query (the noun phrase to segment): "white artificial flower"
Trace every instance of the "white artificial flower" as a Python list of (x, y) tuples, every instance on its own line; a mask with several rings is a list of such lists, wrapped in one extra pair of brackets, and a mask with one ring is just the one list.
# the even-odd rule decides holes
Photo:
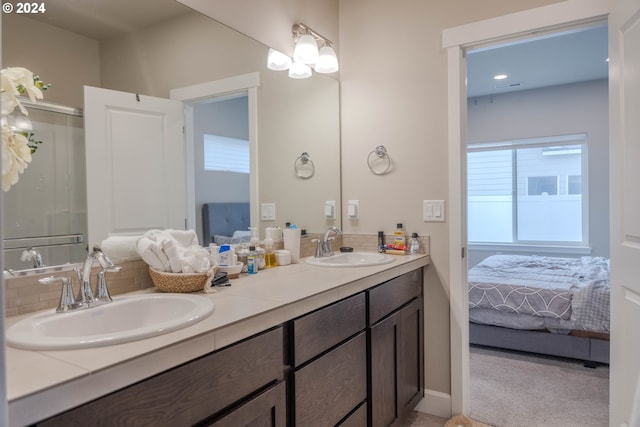
[(18, 182), (19, 175), (23, 173), (32, 159), (31, 152), (27, 138), (22, 134), (13, 132), (6, 126), (2, 126), (2, 188), (6, 193), (12, 186)]
[[(43, 99), (42, 91), (35, 85), (34, 80), (33, 72), (23, 67), (9, 67), (1, 70), (2, 78), (2, 102), (3, 100), (2, 114), (10, 114), (17, 105), (23, 114), (28, 115), (28, 111), (24, 108), (17, 98), (20, 93), (17, 87), (21, 87), (33, 103), (38, 99)], [(5, 113), (4, 102), (8, 102), (7, 109), (11, 109), (9, 113)]]
[(22, 67), (10, 67), (0, 70), (1, 84), (0, 104), (2, 116), (2, 188), (5, 192), (18, 182), (19, 175), (23, 173), (32, 159), (31, 150), (28, 138), (21, 134), (13, 131), (7, 126), (6, 116), (12, 113), (17, 106), (23, 114), (28, 115), (28, 110), (19, 102), (18, 95), (25, 93), (33, 103), (38, 99), (43, 99), (43, 94), (40, 88), (46, 89), (49, 85), (43, 85), (38, 77), (34, 83), (34, 74), (29, 70)]

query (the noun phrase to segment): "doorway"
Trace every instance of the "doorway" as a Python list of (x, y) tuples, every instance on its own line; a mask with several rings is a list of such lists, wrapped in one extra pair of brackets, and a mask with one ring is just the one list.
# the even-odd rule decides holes
[[(608, 276), (609, 241), (608, 86), (607, 25), (601, 23), (466, 51), (467, 79), (466, 139), (467, 223), (469, 287), (471, 417), (495, 425), (517, 425), (522, 418), (533, 424), (549, 425), (549, 413), (555, 413), (556, 424), (605, 425), (608, 419), (608, 366), (599, 363), (608, 360), (609, 300), (601, 301), (602, 316), (595, 325), (575, 315), (581, 311), (582, 300), (575, 297), (562, 305), (551, 303), (570, 297), (576, 278), (569, 272), (595, 266)], [(502, 377), (501, 385), (494, 393), (503, 397), (486, 399), (483, 390), (492, 388), (497, 377)], [(585, 278), (579, 286), (608, 292), (608, 288)], [(600, 344), (607, 354), (595, 355), (585, 349)], [(596, 369), (584, 368), (582, 361), (591, 362)], [(585, 352), (576, 351), (583, 345)]]
[(194, 183), (196, 219), (196, 231), (203, 246), (211, 243), (203, 238), (202, 206), (208, 203), (250, 203), (250, 178), (251, 162), (257, 159), (251, 159), (249, 137), (248, 95), (244, 92), (233, 96), (217, 97), (193, 103), (193, 141), (188, 142), (193, 145), (194, 157)]
[(609, 12), (608, 2), (601, 1), (577, 2), (567, 1), (531, 10), (495, 18), (450, 29), (443, 32), (443, 46), (447, 51), (448, 62), (449, 124), (449, 198), (450, 202), (449, 253), (451, 254), (449, 268), (451, 330), (451, 412), (469, 414), (470, 401), (469, 370), (468, 288), (467, 284), (466, 235), (466, 116), (463, 102), (466, 98), (465, 85), (466, 74), (464, 54), (466, 49), (492, 43), (502, 42), (552, 29), (567, 28), (572, 25), (598, 21), (606, 18)]
[[(258, 164), (257, 129), (258, 125), (257, 118), (257, 89), (260, 85), (259, 73), (250, 73), (186, 87), (171, 90), (170, 98), (184, 102), (187, 169), (187, 227), (196, 229), (199, 223), (196, 213), (195, 154), (195, 142), (197, 138), (195, 128), (195, 109), (196, 105), (213, 101), (232, 100), (239, 97), (246, 97), (246, 120), (249, 145), (250, 166), (249, 177), (249, 204), (254, 207), (258, 207)], [(251, 224), (258, 224), (258, 215), (259, 209), (250, 209)]]

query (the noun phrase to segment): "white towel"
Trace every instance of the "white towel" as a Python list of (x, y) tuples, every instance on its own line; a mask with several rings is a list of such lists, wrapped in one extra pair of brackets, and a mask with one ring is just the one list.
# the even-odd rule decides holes
[(198, 273), (210, 271), (215, 265), (215, 260), (209, 251), (199, 245), (195, 230), (170, 230), (150, 230), (138, 240), (137, 247), (138, 252), (145, 262), (157, 270), (176, 273)]
[(113, 259), (132, 257), (138, 256), (137, 247), (137, 242), (141, 236), (137, 235), (138, 236), (111, 236), (101, 242), (100, 247), (103, 252), (108, 256)]
[(215, 264), (212, 255), (204, 248), (198, 245), (194, 245), (186, 249), (181, 259), (181, 268), (183, 273), (199, 273), (208, 272)]
[(139, 238), (137, 242), (136, 248), (139, 255), (145, 262), (158, 271), (171, 272), (171, 267), (167, 256), (162, 249), (161, 243), (157, 242), (156, 238), (160, 237), (162, 241), (162, 237), (155, 233), (147, 233)]

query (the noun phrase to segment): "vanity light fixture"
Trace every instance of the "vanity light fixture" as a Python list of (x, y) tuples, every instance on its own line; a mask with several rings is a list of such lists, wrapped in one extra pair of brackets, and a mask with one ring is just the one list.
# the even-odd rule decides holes
[(289, 70), (288, 77), (299, 79), (311, 77), (312, 73), (312, 68), (319, 73), (333, 73), (338, 71), (339, 67), (336, 53), (332, 47), (332, 42), (302, 23), (294, 24), (292, 29), (295, 45), (293, 59), (282, 53), (274, 49), (269, 49), (268, 58), (268, 68), (275, 71)]

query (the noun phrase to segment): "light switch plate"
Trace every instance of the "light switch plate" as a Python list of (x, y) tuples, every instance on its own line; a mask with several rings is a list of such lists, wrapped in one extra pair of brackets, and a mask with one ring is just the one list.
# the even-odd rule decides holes
[(347, 215), (350, 220), (355, 220), (359, 219), (359, 200), (348, 200), (347, 207)]
[(336, 218), (335, 213), (336, 207), (336, 203), (335, 199), (330, 201), (325, 201), (324, 208), (324, 215), (326, 219), (334, 219)]
[(445, 200), (423, 200), (423, 221), (428, 222), (445, 222)]
[(275, 221), (276, 219), (276, 208), (275, 203), (262, 203), (261, 206), (261, 220), (266, 221)]

